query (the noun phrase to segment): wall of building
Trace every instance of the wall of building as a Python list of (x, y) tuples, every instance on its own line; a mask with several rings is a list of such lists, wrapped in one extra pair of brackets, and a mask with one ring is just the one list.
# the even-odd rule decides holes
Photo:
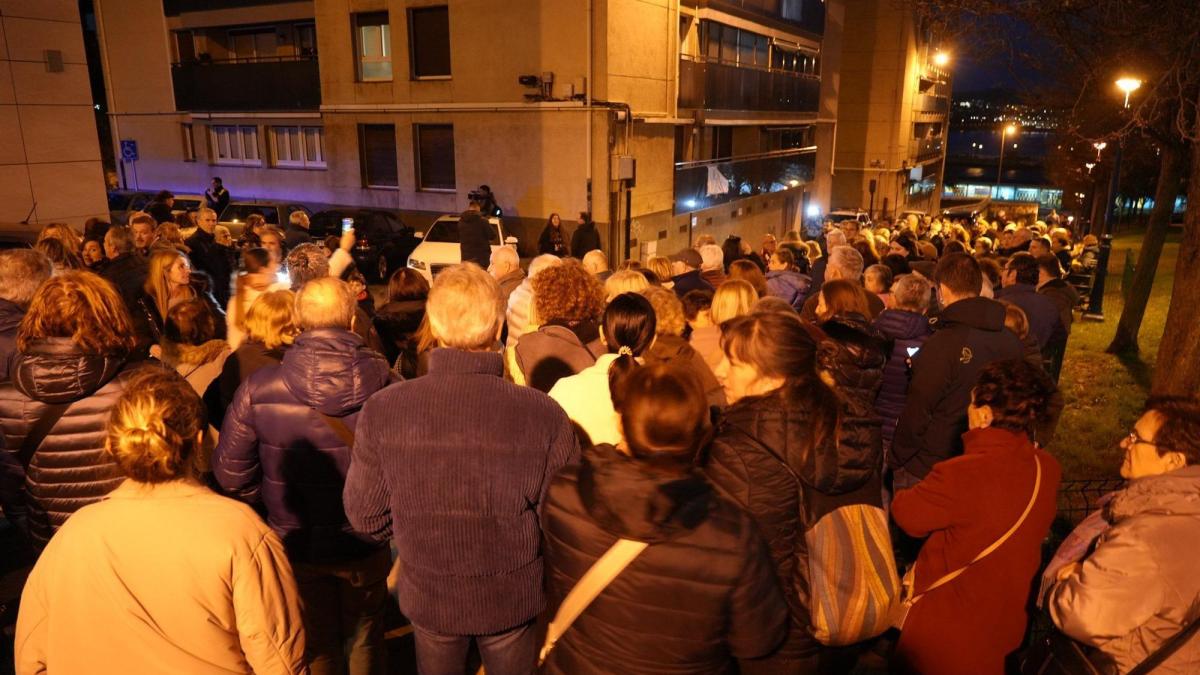
[[(41, 0), (37, 2), (5, 3), (0, 10), (0, 159), (0, 222), (37, 224), (61, 221), (80, 226), (87, 218), (107, 215), (104, 181), (77, 3), (73, 0)], [(48, 62), (47, 49), (61, 52), (62, 70), (54, 73)]]

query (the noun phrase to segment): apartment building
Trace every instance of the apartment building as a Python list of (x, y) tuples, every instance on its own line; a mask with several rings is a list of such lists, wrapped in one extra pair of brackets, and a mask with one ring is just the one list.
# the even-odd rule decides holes
[(103, 173), (77, 0), (41, 0), (37, 2), (3, 3), (0, 7), (0, 102), (0, 223), (28, 223), (32, 226), (53, 222), (67, 222), (78, 227), (88, 218), (107, 216)]
[(845, 22), (854, 27), (854, 35), (842, 44), (840, 70), (841, 79), (834, 164), (833, 207), (869, 209), (876, 217), (893, 217), (906, 211), (937, 212), (940, 207), (949, 122), (951, 80), (947, 65), (948, 54), (940, 53), (935, 36), (920, 21), (908, 3), (873, 0), (845, 0)]
[(832, 187), (832, 139), (837, 110), (837, 48), (842, 22), (839, 0), (108, 0), (95, 0), (114, 147), (124, 140), (138, 143), (137, 162), (121, 161), (120, 172), (127, 186), (198, 192), (217, 174), (236, 197), (397, 208), (417, 215), (463, 211), (471, 190), (489, 184), (528, 254), (551, 212), (571, 225), (580, 211), (591, 212), (613, 259), (673, 251), (701, 233), (758, 235), (793, 228), (807, 205), (828, 206)]

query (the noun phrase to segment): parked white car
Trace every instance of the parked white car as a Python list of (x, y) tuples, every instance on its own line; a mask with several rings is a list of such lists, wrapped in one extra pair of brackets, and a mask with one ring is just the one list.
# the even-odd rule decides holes
[[(458, 227), (460, 217), (456, 215), (445, 215), (437, 218), (427, 232), (417, 232), (416, 237), (421, 240), (408, 259), (408, 267), (420, 273), (428, 282), (432, 283), (433, 277), (444, 268), (461, 263), (461, 246)], [(488, 221), (493, 227), (490, 243), (493, 251), (502, 245), (517, 246), (518, 238), (506, 235), (499, 217), (489, 217)]]

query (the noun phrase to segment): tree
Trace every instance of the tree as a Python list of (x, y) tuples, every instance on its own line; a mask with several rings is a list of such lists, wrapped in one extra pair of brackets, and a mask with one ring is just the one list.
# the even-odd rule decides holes
[[(1200, 1), (1186, 0), (911, 0), (931, 27), (945, 34), (967, 36), (965, 43), (993, 56), (1007, 54), (1012, 62), (1034, 71), (1054, 74), (1054, 90), (1075, 95), (1074, 113), (1098, 100), (1112, 101), (1114, 79), (1130, 72), (1146, 81), (1127, 113), (1110, 121), (1106, 129), (1076, 128), (1081, 141), (1112, 141), (1143, 133), (1160, 148), (1160, 161), (1155, 206), (1143, 243), (1129, 302), (1124, 307), (1110, 351), (1136, 351), (1138, 334), (1160, 256), (1179, 179), (1189, 161), (1189, 205), (1179, 263), (1153, 381), (1154, 392), (1194, 396), (1200, 383), (1200, 223), (1200, 202)], [(1023, 49), (1011, 39), (1014, 34), (1030, 35), (1035, 49)]]

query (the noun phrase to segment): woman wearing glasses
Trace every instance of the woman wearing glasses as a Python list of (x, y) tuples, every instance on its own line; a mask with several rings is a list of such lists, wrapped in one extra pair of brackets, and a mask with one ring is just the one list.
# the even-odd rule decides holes
[[(1110, 526), (1097, 540), (1090, 556), (1062, 568), (1049, 595), (1048, 609), (1056, 625), (1069, 636), (1099, 649), (1115, 668), (1113, 672), (1126, 673), (1200, 616), (1200, 576), (1196, 570), (1200, 537), (1200, 403), (1190, 398), (1152, 399), (1130, 435), (1120, 443), (1125, 453), (1120, 474), (1131, 482), (1106, 505), (1104, 515)], [(1200, 672), (1200, 638), (1190, 640), (1172, 653), (1154, 672), (1159, 674)]]

